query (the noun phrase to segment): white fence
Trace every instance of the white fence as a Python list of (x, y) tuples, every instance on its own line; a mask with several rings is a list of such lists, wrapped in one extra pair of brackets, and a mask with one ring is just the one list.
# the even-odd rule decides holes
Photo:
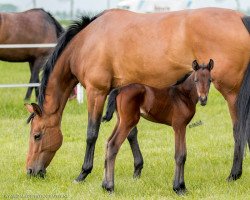
[[(54, 43), (45, 43), (41, 44), (2, 44), (0, 45), (0, 49), (12, 49), (29, 48), (52, 48), (56, 46), (56, 44)], [(39, 87), (40, 85), (40, 83), (32, 83), (28, 84), (0, 84), (0, 88), (12, 88), (29, 87)], [(77, 99), (78, 103), (83, 103), (84, 95), (83, 88), (79, 83), (77, 86)]]

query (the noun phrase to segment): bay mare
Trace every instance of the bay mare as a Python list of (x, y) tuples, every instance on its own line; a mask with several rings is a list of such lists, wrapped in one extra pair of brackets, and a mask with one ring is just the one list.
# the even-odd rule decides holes
[[(42, 9), (32, 9), (23, 12), (17, 13), (6, 13), (4, 12), (0, 13), (0, 44), (29, 44), (52, 43), (57, 43), (58, 38), (63, 31), (64, 31), (61, 25), (55, 19), (51, 14), (47, 12)], [(53, 50), (50, 48), (22, 48), (10, 49), (0, 49), (0, 60), (11, 62), (28, 62), (29, 64), (31, 75), (29, 83), (39, 83), (39, 72), (44, 63), (49, 55)], [(26, 100), (30, 99), (32, 92), (33, 88), (29, 87), (26, 94), (25, 98)], [(38, 88), (36, 88), (36, 97), (38, 97)]]
[(173, 127), (175, 136), (175, 174), (173, 184), (173, 190), (178, 194), (183, 194), (186, 192), (186, 188), (184, 178), (184, 167), (187, 153), (186, 146), (186, 127), (192, 119), (196, 111), (196, 105), (199, 99), (202, 106), (206, 106), (211, 80), (211, 73), (214, 63), (211, 59), (208, 64), (199, 65), (196, 60), (192, 64), (194, 71), (188, 78), (181, 83), (162, 89), (158, 89), (144, 85), (138, 84), (132, 84), (119, 88), (115, 88), (109, 95), (106, 114), (103, 118), (103, 121), (111, 121), (114, 112), (117, 111), (117, 121), (114, 129), (108, 140), (106, 148), (105, 167), (105, 174), (102, 186), (105, 190), (113, 192), (114, 188), (114, 167), (117, 154), (124, 140), (129, 136), (134, 140), (134, 149), (137, 151), (132, 151), (134, 156), (135, 170), (136, 175), (140, 176), (141, 170), (143, 166), (143, 160), (137, 138), (137, 130), (136, 126), (140, 120), (140, 116), (150, 121), (163, 124), (169, 125)]
[(235, 143), (233, 165), (228, 180), (236, 180), (241, 176), (244, 147), (247, 139), (246, 132), (250, 133), (249, 126), (245, 126), (249, 114), (250, 90), (249, 82), (250, 78), (250, 36), (248, 31), (250, 18), (239, 12), (227, 9), (213, 8), (198, 9), (164, 13), (142, 14), (117, 9), (108, 10), (94, 17), (83, 16), (81, 21), (73, 23), (60, 39), (52, 55), (48, 60), (45, 66), (39, 97), (39, 104), (25, 105), (31, 114), (28, 121), (32, 120), (31, 125), (29, 147), (26, 164), (28, 174), (35, 175), (39, 174), (43, 176), (47, 167), (62, 143), (61, 121), (64, 108), (68, 97), (73, 87), (79, 82), (86, 88), (88, 111), (87, 143), (84, 161), (81, 172), (75, 181), (83, 181), (92, 170), (95, 145), (98, 134), (105, 100), (111, 89), (134, 83), (138, 83), (158, 88), (168, 87), (192, 70), (190, 63), (196, 59), (200, 63), (206, 63), (211, 57), (215, 63), (212, 73), (213, 82), (216, 88), (223, 96), (227, 102), (234, 127), (234, 133)]

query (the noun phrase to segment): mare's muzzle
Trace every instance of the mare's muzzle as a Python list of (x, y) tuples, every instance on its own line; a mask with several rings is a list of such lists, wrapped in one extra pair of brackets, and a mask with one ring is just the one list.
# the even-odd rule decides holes
[(29, 168), (27, 170), (27, 174), (29, 177), (33, 176), (37, 176), (43, 178), (44, 178), (46, 173), (46, 169), (43, 167), (37, 170)]

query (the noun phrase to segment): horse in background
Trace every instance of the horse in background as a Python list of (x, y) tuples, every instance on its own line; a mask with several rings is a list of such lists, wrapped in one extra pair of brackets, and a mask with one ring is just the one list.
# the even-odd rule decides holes
[[(51, 14), (42, 9), (32, 9), (23, 12), (17, 13), (0, 13), (0, 44), (29, 44), (52, 43), (57, 43), (59, 37), (64, 31), (63, 27), (60, 24)], [(51, 52), (53, 51), (52, 48), (23, 48), (9, 49), (0, 49), (0, 60), (11, 62), (29, 62), (30, 71), (31, 75), (29, 83), (39, 83), (39, 72), (45, 61)], [(31, 96), (33, 87), (29, 87), (25, 96), (25, 100), (29, 100)], [(36, 97), (38, 97), (39, 89), (36, 87), (35, 89)]]
[(95, 16), (86, 15), (71, 25), (59, 40), (57, 45), (45, 65), (37, 104), (25, 105), (30, 114), (28, 120), (31, 124), (29, 143), (29, 149), (26, 164), (27, 173), (31, 175), (44, 174), (48, 166), (62, 143), (61, 119), (69, 95), (75, 85), (80, 82), (86, 90), (88, 114), (88, 121), (85, 157), (80, 173), (76, 179), (77, 182), (84, 181), (93, 168), (93, 161), (96, 141), (98, 137), (102, 114), (106, 98), (112, 89), (134, 83), (144, 84), (159, 89), (170, 86), (193, 69), (190, 64), (194, 59), (202, 64), (212, 57), (215, 63), (211, 76), (215, 87), (223, 96), (227, 102), (234, 127), (234, 160), (228, 180), (235, 180), (241, 177), (244, 148), (246, 140), (250, 135), (246, 135), (250, 126), (246, 126), (246, 122), (250, 113), (250, 89), (249, 85), (250, 75), (250, 36), (248, 30), (250, 26), (250, 18), (237, 11), (219, 8), (203, 8), (201, 9), (187, 10), (172, 12), (143, 14), (124, 10), (114, 9), (108, 10)]
[[(103, 118), (103, 121), (110, 121), (115, 110), (117, 111), (117, 122), (112, 134), (108, 140), (106, 149), (105, 166), (105, 175), (102, 186), (107, 190), (112, 192), (114, 189), (114, 167), (116, 156), (123, 142), (128, 136), (130, 132), (135, 132), (135, 128), (138, 123), (141, 116), (146, 119), (153, 122), (169, 125), (173, 127), (175, 134), (175, 175), (173, 185), (173, 190), (178, 194), (183, 194), (186, 190), (184, 179), (184, 166), (186, 159), (187, 152), (186, 149), (186, 127), (192, 119), (196, 110), (196, 105), (199, 100), (202, 106), (206, 106), (211, 80), (211, 75), (210, 73), (214, 65), (213, 59), (206, 66), (205, 64), (199, 65), (195, 59), (192, 65), (194, 72), (183, 82), (173, 86), (161, 89), (159, 89), (139, 84), (133, 84), (112, 90), (109, 96), (106, 114)], [(135, 160), (143, 162), (142, 157), (136, 157)]]

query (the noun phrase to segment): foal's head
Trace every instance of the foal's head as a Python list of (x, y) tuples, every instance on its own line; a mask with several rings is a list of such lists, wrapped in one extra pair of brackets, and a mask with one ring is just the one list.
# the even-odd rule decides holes
[(197, 92), (200, 103), (203, 106), (205, 106), (207, 102), (207, 98), (210, 86), (212, 80), (211, 77), (211, 73), (210, 73), (214, 65), (214, 62), (211, 58), (209, 62), (206, 66), (205, 64), (199, 65), (197, 61), (195, 60), (193, 61), (192, 66), (194, 70), (194, 79)]

